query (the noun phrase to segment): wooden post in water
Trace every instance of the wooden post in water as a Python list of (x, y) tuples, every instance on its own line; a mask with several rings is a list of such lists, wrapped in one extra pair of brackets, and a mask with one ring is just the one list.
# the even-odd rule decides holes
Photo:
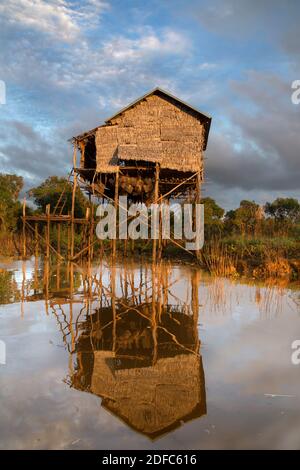
[(46, 231), (46, 258), (49, 259), (50, 255), (50, 204), (47, 204), (46, 209), (47, 222)]
[(90, 221), (90, 207), (87, 207), (86, 210), (86, 224), (85, 229), (87, 236), (85, 238), (88, 248), (87, 257), (88, 255), (88, 262), (90, 262), (91, 254), (91, 237), (90, 239), (91, 234), (90, 225), (89, 227)]
[(94, 216), (94, 210), (93, 205), (91, 202), (90, 209), (90, 245), (91, 243), (90, 250), (90, 255), (92, 261), (94, 254)]
[(23, 223), (23, 231), (22, 235), (23, 241), (23, 258), (26, 258), (26, 228), (25, 223), (26, 225), (26, 218), (25, 220), (26, 214), (26, 199), (24, 196), (23, 203)]
[(75, 202), (76, 198), (77, 180), (76, 165), (77, 147), (77, 143), (75, 140), (74, 144), (73, 161), (74, 180), (73, 178), (72, 200), (71, 215), (71, 258), (75, 257), (74, 256), (74, 236), (75, 238), (74, 230), (75, 226), (74, 222), (75, 210)]
[[(191, 300), (193, 316), (193, 324), (194, 328), (195, 344), (196, 342), (196, 338), (198, 338), (198, 327), (199, 305), (199, 297), (198, 293), (199, 283), (199, 272), (200, 271), (196, 270), (192, 272), (191, 276), (192, 292), (192, 296)], [(198, 347), (198, 343), (194, 345), (197, 352)]]
[(71, 348), (69, 359), (69, 370), (70, 376), (72, 376), (74, 372), (73, 363), (73, 354), (75, 350), (75, 337), (73, 323), (74, 322), (73, 315), (73, 303), (74, 281), (74, 266), (72, 262), (69, 265), (68, 269), (70, 270), (69, 274), (70, 278), (70, 293), (69, 314), (69, 328), (71, 339), (71, 345), (70, 350)]
[[(116, 212), (117, 215), (118, 211), (118, 205), (119, 181), (119, 172), (117, 169), (117, 171), (115, 174), (115, 188), (114, 201), (114, 205)], [(116, 235), (114, 239), (112, 241), (112, 257), (113, 261), (115, 261), (116, 255), (117, 239), (117, 232)], [(118, 221), (118, 216), (117, 219)]]
[(153, 349), (153, 353), (152, 364), (155, 365), (157, 361), (158, 344), (157, 337), (157, 324), (156, 305), (156, 301), (157, 303), (156, 296), (156, 285), (157, 277), (156, 266), (153, 262), (152, 267), (152, 306), (151, 325), (152, 329)]
[[(154, 195), (154, 203), (156, 204), (158, 199), (159, 187), (159, 165), (160, 164), (156, 163), (155, 172), (155, 176)], [(156, 262), (156, 250), (157, 242), (156, 238), (153, 239), (152, 252), (152, 256), (153, 262)], [(158, 227), (159, 225), (159, 220), (158, 222)]]
[(44, 261), (44, 289), (45, 303), (45, 307), (46, 315), (49, 315), (49, 272), (49, 258), (47, 257)]
[(116, 303), (116, 267), (113, 265), (111, 269), (111, 304), (113, 317), (112, 319), (113, 323), (112, 334), (112, 339), (113, 343), (112, 348), (113, 353), (117, 352), (116, 351), (116, 344), (117, 336), (116, 338), (117, 328), (117, 324)]
[(37, 259), (38, 255), (38, 245), (39, 247), (38, 242), (38, 224), (39, 223), (35, 222), (34, 230), (35, 242), (35, 256)]
[(21, 316), (23, 319), (24, 315), (24, 309), (25, 295), (26, 277), (26, 262), (24, 259), (22, 262), (22, 277), (21, 296)]
[(67, 257), (69, 260), (70, 256), (70, 224), (71, 223), (67, 222)]
[[(200, 170), (197, 174), (196, 181), (196, 204), (200, 204), (201, 202), (201, 192), (202, 174)], [(196, 256), (199, 261), (201, 253), (201, 251), (200, 250), (196, 250)], [(197, 222), (195, 218), (195, 228), (197, 227)], [(195, 216), (196, 218), (196, 206), (195, 208)]]
[(61, 225), (59, 222), (57, 225), (57, 250), (60, 255), (61, 252)]

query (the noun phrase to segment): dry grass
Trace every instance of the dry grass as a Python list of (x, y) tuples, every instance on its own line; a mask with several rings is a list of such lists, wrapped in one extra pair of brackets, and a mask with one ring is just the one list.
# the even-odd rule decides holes
[(289, 262), (285, 256), (281, 251), (272, 250), (268, 250), (265, 254), (265, 259), (262, 264), (253, 270), (253, 276), (257, 278), (286, 278), (290, 277), (292, 271), (291, 266)]
[(227, 247), (219, 240), (215, 239), (204, 247), (204, 249), (202, 252), (202, 260), (205, 266), (211, 274), (218, 276), (237, 276), (237, 256), (229, 253)]

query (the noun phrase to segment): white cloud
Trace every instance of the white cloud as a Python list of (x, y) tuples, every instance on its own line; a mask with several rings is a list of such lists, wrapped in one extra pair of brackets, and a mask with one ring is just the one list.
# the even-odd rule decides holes
[(190, 46), (188, 39), (182, 34), (176, 31), (169, 29), (164, 30), (160, 35), (148, 29), (145, 34), (135, 39), (130, 39), (120, 36), (104, 44), (103, 51), (104, 55), (118, 61), (131, 60), (137, 60), (149, 55), (156, 54), (160, 55), (165, 54), (172, 54), (179, 55), (183, 53), (188, 53)]
[(65, 0), (9, 0), (4, 3), (0, 4), (0, 13), (10, 24), (18, 24), (25, 28), (45, 33), (62, 41), (71, 42), (78, 38), (81, 32), (81, 28), (95, 26), (101, 13), (108, 8), (108, 4), (101, 0), (88, 0), (85, 2), (69, 2)]

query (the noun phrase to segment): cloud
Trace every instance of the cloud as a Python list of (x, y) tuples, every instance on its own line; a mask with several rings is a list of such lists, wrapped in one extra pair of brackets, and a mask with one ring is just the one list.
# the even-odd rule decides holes
[(300, 4), (297, 0), (287, 0), (283, 2), (280, 0), (246, 0), (212, 0), (209, 2), (204, 1), (196, 2), (188, 2), (189, 8), (184, 2), (184, 8), (187, 14), (192, 14), (194, 18), (200, 22), (204, 28), (221, 36), (225, 36), (244, 41), (250, 39), (255, 42), (258, 36), (271, 44), (279, 46), (283, 52), (299, 57), (299, 26)]
[(26, 189), (40, 182), (46, 176), (58, 174), (65, 176), (69, 170), (68, 165), (67, 142), (64, 147), (58, 142), (54, 145), (33, 128), (27, 124), (17, 121), (7, 121), (1, 125), (0, 138), (0, 161), (1, 171), (5, 173), (15, 173), (25, 178)]
[[(57, 161), (63, 162), (58, 171), (65, 171), (69, 164), (71, 151), (66, 142), (68, 138), (100, 124), (117, 110), (155, 86), (160, 86), (211, 115), (213, 120), (208, 146), (206, 174), (211, 183), (206, 190), (221, 200), (231, 201), (249, 194), (265, 199), (268, 193), (297, 191), (299, 178), (298, 150), (299, 146), (299, 107), (291, 104), (290, 82), (298, 78), (296, 73), (298, 44), (296, 23), (298, 3), (290, 0), (283, 4), (280, 0), (268, 1), (229, 0), (225, 3), (219, 0), (183, 1), (143, 3), (137, 10), (135, 2), (129, 1), (125, 8), (119, 9), (119, 3), (91, 0), (82, 2), (61, 0), (11, 0), (0, 5), (2, 49), (0, 60), (1, 78), (7, 84), (7, 102), (0, 123), (6, 134), (0, 143), (1, 157), (5, 170), (19, 171), (31, 179), (46, 177), (57, 171)], [(42, 161), (37, 159), (37, 155), (45, 155)], [(27, 126), (26, 132), (20, 128), (21, 124)]]
[(300, 136), (299, 109), (291, 103), (290, 96), (291, 92), (289, 84), (278, 77), (271, 74), (253, 72), (249, 72), (246, 79), (238, 81), (232, 81), (231, 85), (235, 96), (234, 104), (224, 111), (230, 119), (230, 124), (229, 128), (218, 129), (215, 133), (212, 133), (208, 151), (207, 174), (212, 181), (224, 188), (239, 188), (243, 190), (280, 191), (287, 191), (298, 190), (300, 178), (299, 156)]
[(103, 55), (109, 57), (117, 61), (122, 61), (127, 60), (134, 61), (139, 60), (146, 56), (150, 56), (154, 54), (164, 55), (165, 54), (173, 54), (178, 55), (184, 53), (188, 53), (190, 46), (188, 39), (184, 35), (170, 29), (163, 30), (160, 36), (149, 28), (147, 28), (146, 34), (143, 34), (136, 39), (130, 39), (123, 37), (118, 37), (104, 44), (103, 49)]
[(0, 5), (0, 13), (4, 19), (8, 21), (11, 25), (19, 25), (25, 29), (38, 31), (52, 36), (52, 38), (68, 42), (72, 42), (80, 36), (81, 28), (91, 27), (97, 24), (100, 16), (108, 7), (108, 3), (100, 0), (88, 0), (84, 2), (69, 2), (65, 0), (50, 0), (46, 1), (40, 0), (9, 0)]

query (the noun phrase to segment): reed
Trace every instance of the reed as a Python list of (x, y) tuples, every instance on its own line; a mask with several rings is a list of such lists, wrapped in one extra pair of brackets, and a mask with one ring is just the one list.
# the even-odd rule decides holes
[(212, 274), (218, 276), (235, 276), (238, 274), (237, 271), (238, 258), (236, 254), (231, 254), (229, 251), (227, 246), (219, 239), (215, 238), (210, 242), (205, 245), (201, 253), (200, 258), (208, 271)]

